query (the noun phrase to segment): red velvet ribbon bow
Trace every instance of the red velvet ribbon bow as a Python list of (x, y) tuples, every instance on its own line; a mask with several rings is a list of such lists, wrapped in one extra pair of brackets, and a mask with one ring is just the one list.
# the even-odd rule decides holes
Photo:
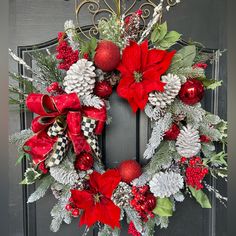
[(70, 140), (71, 140), (76, 154), (80, 154), (82, 151), (91, 152), (91, 148), (86, 139), (81, 128), (81, 124), (83, 116), (88, 117), (97, 121), (96, 127), (94, 131), (95, 134), (101, 134), (106, 120), (106, 108), (104, 105), (101, 109), (97, 109), (93, 107), (88, 107), (82, 106), (78, 97), (76, 93), (57, 95), (59, 96), (52, 96), (41, 94), (36, 94), (32, 93), (27, 97), (26, 104), (30, 111), (39, 115), (35, 118), (33, 120), (31, 124), (32, 131), (36, 134), (25, 142), (24, 146), (30, 147), (24, 150), (24, 151), (30, 154), (35, 165), (45, 160), (48, 154), (52, 151), (53, 147), (57, 140), (57, 137), (49, 137), (47, 133), (48, 128), (58, 119), (63, 118), (66, 124), (65, 129)]

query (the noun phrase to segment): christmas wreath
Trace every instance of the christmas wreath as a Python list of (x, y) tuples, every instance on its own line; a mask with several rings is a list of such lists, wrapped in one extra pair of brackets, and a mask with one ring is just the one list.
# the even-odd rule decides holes
[[(21, 185), (38, 183), (36, 191), (29, 196), (28, 203), (32, 203), (44, 196), (49, 187), (58, 201), (51, 211), (52, 219), (51, 230), (57, 232), (62, 222), (69, 224), (73, 218), (79, 218), (79, 225), (86, 225), (85, 235), (93, 225), (98, 224), (99, 235), (119, 235), (121, 221), (126, 218), (129, 225), (128, 233), (132, 235), (154, 235), (154, 226), (167, 227), (169, 218), (174, 212), (176, 202), (183, 202), (186, 194), (192, 197), (204, 208), (212, 208), (205, 191), (215, 192), (217, 197), (223, 204), (226, 199), (212, 186), (205, 181), (207, 175), (226, 179), (227, 173), (226, 153), (225, 151), (227, 123), (216, 115), (209, 113), (200, 106), (206, 89), (216, 89), (222, 82), (206, 78), (205, 70), (212, 59), (193, 43), (174, 50), (181, 35), (175, 31), (168, 31), (166, 22), (162, 23), (163, 1), (155, 7), (153, 16), (146, 28), (141, 29), (142, 10), (135, 11), (127, 16), (114, 14), (107, 20), (100, 20), (98, 24), (99, 39), (91, 38), (86, 41), (81, 38), (71, 20), (65, 22), (65, 31), (58, 34), (58, 43), (55, 54), (32, 53), (39, 69), (33, 69), (10, 50), (10, 56), (32, 73), (33, 77), (11, 73), (11, 78), (21, 82), (23, 87), (17, 87), (14, 83), (10, 83), (10, 92), (20, 94), (20, 100), (14, 95), (10, 97), (11, 103), (25, 104), (27, 109), (36, 115), (29, 128), (11, 136), (10, 141), (17, 144), (19, 153), (18, 164), (26, 157), (29, 161)], [(143, 156), (150, 162), (144, 167), (134, 160), (123, 161), (114, 169), (105, 169), (102, 163), (102, 156), (97, 136), (102, 134), (105, 125), (110, 123), (109, 108), (109, 97), (113, 91), (128, 102), (134, 114), (139, 110), (144, 111), (151, 122), (152, 133)], [(216, 142), (223, 147), (221, 152), (217, 152), (215, 148)]]

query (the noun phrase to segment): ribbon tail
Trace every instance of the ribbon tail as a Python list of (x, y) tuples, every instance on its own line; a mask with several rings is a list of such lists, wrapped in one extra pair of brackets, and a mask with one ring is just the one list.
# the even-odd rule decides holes
[(69, 140), (67, 136), (67, 135), (63, 134), (65, 135), (59, 135), (56, 143), (55, 148), (51, 155), (49, 157), (45, 162), (46, 166), (49, 167), (51, 167), (60, 164), (60, 163), (65, 155), (68, 149)]
[[(46, 131), (43, 130), (27, 140), (24, 145), (24, 151), (29, 154), (31, 155), (33, 163), (36, 165), (45, 160), (48, 153), (50, 153), (57, 139), (56, 138), (52, 138), (47, 135)], [(27, 150), (26, 148), (27, 146)]]
[(93, 119), (87, 117), (83, 117), (82, 121), (81, 128), (83, 131), (84, 135), (86, 138), (87, 142), (91, 148), (98, 159), (99, 159), (101, 158), (101, 154), (98, 142), (98, 138), (97, 137), (94, 133), (94, 128), (95, 130), (97, 121)]
[(53, 125), (49, 128), (47, 132), (48, 136), (53, 137), (57, 137), (57, 141), (54, 146), (53, 151), (49, 156), (45, 163), (47, 167), (51, 167), (60, 164), (68, 149), (69, 140), (67, 135), (64, 130), (65, 130), (65, 126), (57, 120), (56, 120)]

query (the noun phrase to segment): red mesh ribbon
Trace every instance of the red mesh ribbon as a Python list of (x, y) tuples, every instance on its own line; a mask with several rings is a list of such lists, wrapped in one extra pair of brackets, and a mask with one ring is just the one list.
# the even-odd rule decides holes
[(34, 133), (36, 133), (34, 136), (27, 140), (24, 146), (30, 147), (24, 150), (32, 156), (33, 163), (37, 165), (39, 163), (45, 160), (47, 156), (52, 150), (54, 145), (57, 140), (57, 137), (49, 137), (47, 133), (48, 128), (54, 123), (56, 119), (62, 116), (66, 116), (67, 134), (73, 145), (75, 153), (78, 154), (84, 151), (90, 152), (91, 148), (87, 142), (85, 138), (81, 129), (81, 125), (82, 117), (86, 116), (97, 121), (97, 125), (95, 129), (95, 134), (101, 134), (104, 124), (106, 120), (106, 109), (104, 105), (101, 109), (90, 107), (82, 106), (78, 97), (76, 93), (69, 94), (64, 94), (56, 96), (50, 96), (42, 94), (31, 94), (27, 97), (26, 104), (29, 110), (39, 115), (33, 119), (31, 126)]

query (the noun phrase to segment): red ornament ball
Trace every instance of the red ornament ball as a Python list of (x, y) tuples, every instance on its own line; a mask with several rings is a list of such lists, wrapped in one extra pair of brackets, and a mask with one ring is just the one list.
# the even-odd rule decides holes
[(100, 81), (102, 82), (97, 82), (95, 85), (94, 91), (95, 95), (96, 95), (102, 98), (107, 99), (112, 93), (112, 87), (110, 83), (106, 81)]
[(73, 209), (71, 213), (73, 217), (78, 217), (80, 213), (81, 212), (77, 209)]
[(166, 140), (176, 140), (180, 132), (179, 126), (177, 124), (173, 123), (169, 130), (166, 131), (164, 137)]
[(103, 40), (98, 43), (98, 44), (94, 58), (94, 62), (96, 66), (105, 72), (109, 72), (115, 69), (118, 65), (120, 61), (120, 50), (118, 46), (111, 41), (105, 40)]
[(137, 178), (142, 174), (142, 170), (140, 164), (134, 160), (126, 160), (128, 161), (124, 161), (119, 165), (118, 169), (121, 176), (122, 181), (129, 183), (136, 178)]
[(146, 197), (146, 199), (147, 205), (149, 210), (152, 211), (156, 206), (157, 201), (155, 196), (153, 194), (149, 193)]
[(71, 204), (67, 204), (65, 207), (66, 210), (68, 211), (72, 211), (73, 210), (73, 206), (72, 208)]
[(75, 163), (75, 169), (79, 170), (84, 171), (91, 169), (94, 163), (94, 160), (91, 154), (87, 153), (81, 153), (81, 154), (77, 156)]
[(204, 93), (204, 87), (202, 82), (196, 79), (188, 79), (182, 86), (179, 93), (179, 97), (182, 102), (188, 105), (193, 105), (199, 102), (200, 102), (203, 97)]

